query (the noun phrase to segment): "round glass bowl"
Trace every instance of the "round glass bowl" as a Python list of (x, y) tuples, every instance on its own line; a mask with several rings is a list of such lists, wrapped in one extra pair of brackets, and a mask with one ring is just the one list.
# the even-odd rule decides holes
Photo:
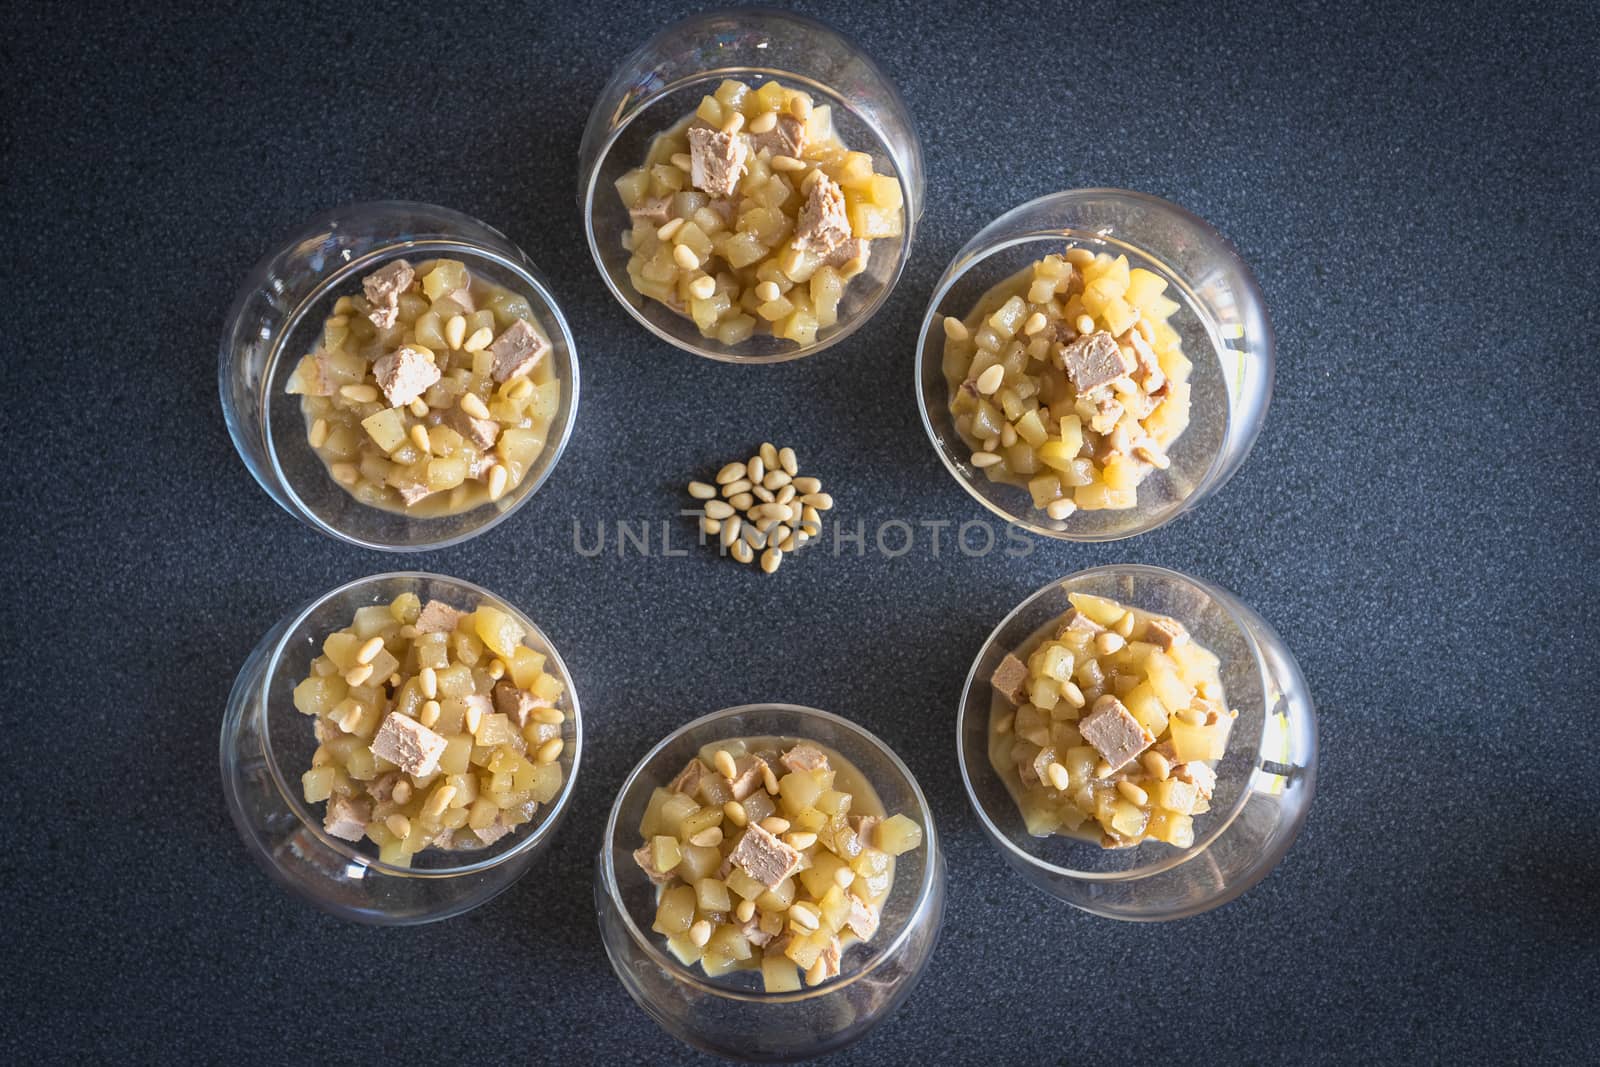
[[(549, 288), (525, 254), (505, 236), (476, 219), (442, 207), (405, 201), (350, 205), (322, 215), (254, 268), (235, 301), (220, 349), (219, 382), (224, 417), (235, 446), (253, 476), (282, 508), (329, 536), (366, 548), (397, 551), (432, 550), (461, 542), (505, 520), (540, 488), (558, 461), (571, 432), (578, 404), (579, 372), (573, 336)], [(562, 394), (543, 449), (520, 483), (497, 501), (456, 515), (423, 518), (363, 505), (336, 483), (310, 444), (299, 397), (285, 392), (286, 383), (301, 357), (318, 346), (323, 323), (340, 296), (362, 293), (362, 278), (390, 260), (404, 257), (414, 262), (443, 256), (461, 260), (473, 274), (525, 297), (550, 340), (553, 364)]]
[[(592, 256), (613, 295), (646, 329), (675, 346), (707, 358), (736, 363), (775, 363), (814, 354), (847, 338), (878, 310), (894, 287), (909, 257), (924, 198), (923, 154), (908, 107), (883, 73), (858, 45), (823, 24), (792, 13), (760, 8), (739, 8), (694, 16), (667, 27), (624, 60), (605, 87), (590, 114), (581, 145), (579, 200)], [(630, 254), (622, 242), (633, 226), (614, 185), (617, 179), (644, 162), (652, 139), (688, 116), (725, 79), (739, 79), (754, 88), (770, 79), (811, 94), (818, 105), (832, 105), (835, 130), (850, 149), (871, 154), (875, 171), (898, 179), (904, 199), (903, 236), (873, 240), (868, 268), (846, 285), (835, 326), (821, 328), (814, 343), (806, 345), (759, 334), (733, 346), (703, 336), (692, 320), (636, 292), (625, 270)]]
[[(1253, 611), (1219, 587), (1173, 571), (1149, 566), (1120, 565), (1088, 569), (1047, 585), (1023, 601), (990, 635), (968, 676), (958, 709), (957, 740), (963, 783), (982, 828), (1008, 864), (1034, 886), (1081, 909), (1104, 917), (1140, 921), (1170, 920), (1195, 914), (1229, 902), (1265, 877), (1289, 849), (1305, 819), (1315, 788), (1317, 747), (1315, 711), (1307, 683), (1281, 638)], [(1124, 849), (1104, 849), (1095, 841), (1066, 836), (1031, 837), (1017, 807), (988, 756), (988, 727), (994, 695), (990, 680), (998, 664), (1070, 609), (1069, 592), (1114, 598), (1126, 605), (1171, 616), (1187, 626), (1194, 640), (1220, 657), (1226, 704), (1238, 711), (1226, 755), (1215, 767), (1217, 780), (1210, 811), (1194, 817), (1194, 844), (1185, 850), (1155, 841)]]
[[(595, 893), (603, 942), (614, 970), (629, 994), (663, 1029), (692, 1046), (729, 1058), (753, 1061), (783, 1061), (821, 1055), (853, 1043), (894, 1010), (910, 992), (933, 951), (943, 916), (946, 865), (928, 804), (907, 767), (874, 735), (836, 715), (795, 705), (759, 704), (724, 709), (686, 724), (657, 744), (629, 774), (611, 811), (597, 864)], [(655, 787), (664, 786), (708, 743), (760, 735), (811, 740), (833, 749), (856, 767), (877, 792), (887, 813), (901, 812), (924, 828), (923, 845), (897, 858), (894, 884), (883, 906), (880, 929), (873, 940), (847, 949), (838, 978), (794, 993), (765, 993), (758, 971), (738, 971), (708, 979), (698, 967), (685, 967), (668, 953), (664, 938), (651, 931), (657, 903), (655, 888), (632, 859), (641, 843), (639, 824)]]
[[(962, 248), (939, 280), (923, 321), (916, 371), (918, 403), (927, 432), (946, 468), (971, 495), (995, 514), (1036, 534), (1074, 541), (1107, 541), (1131, 536), (1160, 527), (1218, 490), (1244, 461), (1263, 424), (1272, 388), (1275, 342), (1256, 279), (1229, 242), (1203, 220), (1161, 198), (1124, 190), (1088, 189), (1055, 193), (1016, 207), (987, 225)], [(1053, 520), (1034, 506), (1026, 488), (992, 481), (970, 462), (973, 449), (958, 433), (949, 409), (949, 390), (943, 368), (945, 316), (965, 319), (986, 292), (1048, 254), (1063, 252), (1070, 245), (1127, 257), (1130, 267), (1152, 271), (1168, 282), (1167, 296), (1180, 305), (1169, 322), (1180, 335), (1184, 354), (1192, 361), (1190, 423), (1169, 451), (1170, 469), (1153, 471), (1138, 487), (1138, 506), (1123, 510), (1078, 510), (1063, 520)]]
[[(532, 620), (514, 606), (472, 583), (433, 574), (411, 572), (376, 575), (333, 589), (288, 615), (265, 635), (242, 666), (230, 694), (221, 732), (221, 770), (229, 812), (250, 853), (283, 888), (340, 918), (380, 925), (420, 924), (459, 915), (491, 899), (514, 883), (550, 843), (572, 797), (582, 748), (582, 719), (572, 679), (558, 652)], [(355, 844), (325, 833), (320, 803), (311, 811), (301, 795), (300, 780), (317, 746), (311, 718), (294, 708), (292, 690), (309, 672), (327, 634), (349, 625), (358, 608), (388, 603), (405, 591), (468, 611), (486, 603), (512, 616), (527, 630), (526, 644), (547, 656), (546, 667), (566, 688), (557, 706), (565, 711), (562, 790), (527, 823), (489, 847), (468, 852), (428, 849), (416, 854), (409, 868), (381, 862), (370, 839)]]

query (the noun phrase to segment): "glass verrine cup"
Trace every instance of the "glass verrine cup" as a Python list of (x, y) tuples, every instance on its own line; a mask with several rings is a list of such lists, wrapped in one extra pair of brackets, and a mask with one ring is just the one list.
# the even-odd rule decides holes
[[(500, 523), (530, 499), (552, 472), (571, 434), (579, 397), (578, 361), (573, 336), (547, 283), (519, 247), (488, 225), (459, 212), (428, 204), (392, 201), (344, 206), (318, 217), (254, 268), (235, 301), (220, 348), (219, 385), (223, 412), (232, 440), (253, 477), (289, 513), (331, 537), (366, 548), (417, 552), (457, 544)], [(542, 447), (519, 483), (497, 500), (457, 514), (425, 518), (364, 505), (338, 484), (310, 444), (300, 397), (284, 390), (300, 358), (317, 347), (323, 325), (341, 296), (362, 293), (362, 278), (393, 259), (425, 260), (441, 257), (461, 260), (474, 275), (523, 296), (549, 338), (552, 349), (545, 355), (561, 385), (559, 402)]]
[[(1086, 189), (1055, 193), (1021, 205), (986, 225), (959, 252), (937, 283), (922, 323), (916, 369), (917, 399), (926, 431), (946, 469), (974, 498), (1000, 517), (1039, 535), (1075, 541), (1104, 541), (1133, 536), (1162, 526), (1218, 491), (1243, 463), (1264, 422), (1272, 386), (1275, 351), (1274, 336), (1257, 281), (1231, 244), (1206, 222), (1174, 204), (1147, 194), (1115, 189)], [(1078, 510), (1058, 521), (1035, 507), (1027, 488), (993, 480), (972, 462), (974, 444), (963, 439), (950, 412), (950, 390), (944, 367), (945, 317), (965, 319), (988, 291), (1050, 253), (1061, 253), (1070, 245), (1127, 258), (1131, 267), (1151, 271), (1169, 284), (1165, 295), (1179, 305), (1169, 322), (1181, 338), (1183, 352), (1192, 363), (1189, 425), (1168, 450), (1169, 469), (1153, 471), (1138, 487), (1138, 505), (1123, 510)]]
[[(595, 892), (603, 942), (614, 969), (629, 994), (667, 1032), (690, 1045), (725, 1057), (754, 1061), (784, 1061), (821, 1055), (852, 1043), (895, 1010), (916, 983), (934, 948), (944, 910), (944, 858), (928, 805), (911, 772), (881, 740), (847, 720), (816, 709), (784, 704), (755, 704), (720, 710), (679, 728), (655, 746), (627, 776), (609, 816), (597, 864)], [(655, 787), (666, 785), (707, 743), (761, 736), (813, 741), (831, 748), (855, 766), (876, 791), (887, 813), (901, 812), (923, 827), (923, 845), (897, 857), (894, 883), (884, 903), (878, 935), (845, 951), (838, 978), (792, 993), (765, 993), (759, 971), (737, 970), (716, 978), (678, 962), (667, 950), (665, 939), (651, 931), (657, 904), (655, 887), (632, 858), (641, 841), (639, 825)]]
[[(264, 636), (242, 666), (231, 692), (222, 725), (220, 751), (224, 790), (230, 814), (249, 852), (281, 887), (338, 917), (368, 924), (413, 925), (448, 918), (481, 905), (513, 884), (549, 845), (572, 796), (582, 750), (582, 718), (572, 678), (555, 647), (531, 619), (514, 605), (469, 582), (435, 574), (402, 571), (363, 578), (327, 592), (286, 616)], [(293, 688), (306, 677), (328, 634), (348, 626), (358, 608), (387, 604), (408, 591), (425, 603), (434, 598), (466, 612), (486, 604), (510, 615), (526, 630), (525, 644), (547, 657), (545, 666), (565, 687), (557, 706), (564, 712), (561, 791), (535, 813), (533, 820), (486, 847), (469, 851), (426, 849), (416, 854), (410, 868), (382, 862), (372, 841), (349, 842), (325, 832), (320, 804), (314, 812), (302, 797), (300, 775), (310, 768), (317, 745), (312, 719), (294, 707)]]
[[(985, 643), (968, 676), (957, 710), (957, 742), (963, 783), (982, 828), (1008, 865), (1039, 889), (1084, 910), (1104, 917), (1141, 921), (1173, 920), (1221, 906), (1256, 884), (1282, 859), (1304, 823), (1315, 789), (1317, 754), (1315, 709), (1306, 681), (1282, 640), (1262, 618), (1221, 587), (1177, 572), (1151, 566), (1115, 565), (1085, 570), (1043, 586), (1004, 618)], [(1103, 849), (1096, 839), (1030, 835), (1015, 801), (989, 758), (989, 723), (994, 700), (991, 677), (1006, 654), (1025, 648), (1070, 608), (1069, 593), (1097, 595), (1178, 620), (1188, 628), (1193, 640), (1218, 656), (1227, 706), (1238, 711), (1225, 757), (1218, 762), (1211, 811), (1194, 817), (1194, 841), (1187, 849), (1151, 840), (1132, 848)]]
[[(763, 8), (737, 8), (692, 16), (663, 29), (621, 63), (591, 111), (581, 146), (579, 200), (591, 251), (599, 271), (615, 297), (640, 324), (665, 341), (694, 354), (734, 363), (774, 363), (815, 354), (847, 338), (880, 308), (895, 285), (908, 259), (925, 198), (922, 152), (910, 111), (891, 82), (858, 45), (822, 23), (789, 12)], [(701, 335), (694, 321), (635, 291), (626, 268), (630, 253), (623, 243), (633, 226), (614, 183), (628, 171), (644, 163), (652, 139), (687, 117), (725, 79), (739, 79), (754, 87), (769, 80), (810, 93), (818, 105), (832, 105), (835, 131), (850, 149), (871, 154), (875, 171), (895, 178), (902, 188), (903, 234), (873, 240), (867, 269), (846, 285), (835, 324), (821, 329), (813, 343), (803, 345), (759, 333), (732, 346)]]

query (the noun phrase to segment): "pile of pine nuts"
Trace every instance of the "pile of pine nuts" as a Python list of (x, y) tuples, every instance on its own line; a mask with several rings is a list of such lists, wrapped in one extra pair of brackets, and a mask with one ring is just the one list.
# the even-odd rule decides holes
[(823, 491), (818, 478), (799, 476), (799, 466), (794, 450), (763, 443), (749, 460), (729, 462), (719, 470), (712, 484), (695, 480), (688, 485), (689, 496), (702, 503), (704, 513), (699, 523), (704, 535), (718, 537), (724, 552), (742, 564), (754, 563), (759, 552), (760, 567), (766, 574), (776, 573), (785, 555), (796, 551), (821, 533), (821, 513), (833, 507), (832, 497)]

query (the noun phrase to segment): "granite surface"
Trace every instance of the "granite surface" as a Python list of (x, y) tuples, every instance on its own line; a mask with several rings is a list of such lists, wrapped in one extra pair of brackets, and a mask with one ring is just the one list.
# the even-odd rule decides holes
[[(862, 40), (910, 100), (928, 152), (928, 207), (908, 271), (886, 306), (852, 341), (818, 358), (766, 369), (713, 365), (656, 343), (626, 316), (596, 278), (573, 201), (576, 149), (587, 110), (614, 63), (684, 4), (16, 5), (5, 33), (3, 362), (9, 478), (1, 479), (8, 601), (4, 713), (8, 844), (0, 858), (0, 1057), (10, 1062), (694, 1062), (622, 993), (598, 941), (590, 880), (604, 810), (626, 770), (674, 724), (728, 704), (772, 698), (834, 709), (870, 726), (901, 753), (929, 792), (950, 859), (947, 923), (930, 971), (907, 1005), (838, 1062), (1078, 1062), (1112, 1048), (1147, 1062), (1593, 1062), (1600, 1053), (1600, 850), (1589, 765), (1597, 585), (1594, 243), (1600, 38), (1593, 4), (1109, 4), (904, 3), (805, 6)], [(1194, 514), (1131, 542), (1040, 546), (1023, 560), (949, 553), (806, 559), (771, 581), (712, 558), (579, 557), (573, 524), (671, 515), (685, 475), (765, 437), (791, 442), (836, 486), (844, 518), (977, 518), (928, 445), (911, 399), (911, 342), (932, 282), (961, 243), (997, 213), (1049, 190), (1125, 186), (1175, 199), (1220, 227), (1260, 274), (1281, 348), (1266, 430), (1239, 476)], [(1278, 870), (1233, 905), (1177, 924), (1121, 925), (1059, 906), (999, 868), (963, 798), (950, 741), (954, 696), (984, 635), (1019, 599), (1052, 577), (1111, 560), (1160, 563), (1217, 581), (1260, 610), (1293, 648), (1319, 702), (1323, 775), (1308, 825)], [(217, 722), (235, 669), (274, 620), (326, 587), (403, 563), (487, 583), (539, 618), (575, 671), (591, 731), (574, 812), (549, 855), (506, 895), (464, 918), (419, 929), (366, 929), (329, 919), (279, 892), (246, 855), (224, 811), (216, 766)], [(432, 200), (486, 219), (520, 242), (553, 281), (577, 333), (586, 385), (572, 446), (539, 497), (507, 524), (460, 548), (401, 560), (325, 540), (272, 504), (234, 455), (216, 405), (215, 348), (234, 291), (254, 260), (314, 212), (377, 197)]]

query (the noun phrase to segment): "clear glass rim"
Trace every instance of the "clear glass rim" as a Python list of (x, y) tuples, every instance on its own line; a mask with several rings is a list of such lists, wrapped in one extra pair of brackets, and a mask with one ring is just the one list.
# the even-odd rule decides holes
[(940, 853), (931, 807), (911, 771), (881, 739), (861, 726), (841, 716), (812, 707), (780, 703), (755, 703), (725, 708), (700, 717), (678, 727), (649, 749), (628, 773), (607, 818), (599, 862), (609, 899), (636, 945), (663, 971), (692, 988), (721, 999), (757, 1003), (796, 1003), (838, 993), (894, 958), (916, 932), (916, 921), (908, 921), (899, 932), (864, 968), (821, 985), (787, 993), (729, 989), (711, 982), (660, 950), (649, 933), (640, 929), (622, 898), (615, 865), (610, 860), (611, 845), (616, 836), (623, 800), (639, 788), (644, 769), (659, 752), (691, 732), (741, 714), (769, 711), (796, 715), (800, 719), (820, 719), (856, 735), (885, 756), (910, 789), (924, 813), (923, 847), (927, 850), (922, 879), (911, 912), (912, 919), (922, 915), (936, 887)]
[[(1017, 205), (988, 222), (957, 253), (938, 282), (925, 312), (918, 337), (917, 357), (913, 369), (917, 407), (926, 435), (944, 467), (968, 494), (996, 516), (1031, 533), (1053, 539), (1083, 543), (1100, 543), (1130, 538), (1161, 528), (1189, 511), (1217, 488), (1216, 480), (1227, 455), (1226, 447), (1216, 452), (1194, 491), (1163, 517), (1128, 530), (1111, 533), (1052, 528), (994, 502), (980, 491), (972, 478), (963, 473), (942, 448), (921, 384), (930, 332), (935, 329), (938, 309), (951, 289), (980, 264), (1003, 251), (1031, 243), (1057, 241), (1088, 231), (1041, 229), (999, 241), (984, 239), (990, 231), (1000, 229), (1008, 220), (1048, 203), (1097, 197), (1116, 197), (1138, 201), (1173, 215), (1216, 243), (1244, 269), (1239, 274), (1259, 308), (1268, 332), (1264, 357), (1267, 361), (1268, 402), (1271, 388), (1275, 344), (1260, 285), (1230, 242), (1208, 222), (1174, 202), (1146, 193), (1109, 186), (1057, 191)], [(1095, 241), (1135, 254), (1160, 268), (1164, 276), (1181, 291), (1187, 304), (1200, 320), (1209, 342), (1208, 355), (1220, 363), (1224, 339), (1210, 310), (1181, 275), (1149, 251), (1124, 240), (1093, 233)], [(1259, 424), (1245, 437), (1241, 463), (1259, 435)], [(1225, 440), (1233, 428), (1234, 414), (1231, 403), (1226, 412)]]
[[(581, 202), (586, 240), (597, 270), (611, 294), (633, 319), (658, 338), (679, 349), (701, 357), (725, 363), (761, 365), (781, 363), (820, 353), (847, 339), (878, 312), (899, 283), (910, 257), (916, 224), (921, 212), (921, 197), (907, 187), (906, 166), (878, 124), (856, 110), (827, 85), (814, 78), (778, 68), (732, 65), (712, 68), (663, 84), (608, 124), (607, 136), (598, 145), (594, 161), (582, 178)], [(675, 337), (649, 320), (633, 305), (606, 270), (594, 226), (594, 204), (601, 166), (625, 130), (657, 100), (701, 83), (741, 75), (760, 75), (791, 83), (844, 103), (853, 117), (870, 131), (879, 148), (896, 163), (896, 179), (902, 191), (904, 232), (894, 270), (873, 300), (825, 339), (769, 355), (743, 355)], [(675, 33), (692, 24), (730, 17), (784, 20), (834, 37), (845, 43), (891, 93), (907, 121), (912, 139), (918, 137), (910, 111), (892, 82), (864, 49), (852, 38), (824, 22), (787, 10), (760, 6), (747, 8), (720, 8), (692, 15), (673, 23), (650, 38), (618, 65), (619, 71), (666, 33)]]
[[(284, 317), (285, 323), (298, 323), (319, 297), (369, 264), (401, 247), (423, 251), (461, 250), (490, 261), (509, 272), (541, 298), (566, 348), (569, 371), (562, 387), (570, 386), (565, 405), (567, 414), (557, 433), (546, 439), (549, 459), (540, 475), (508, 505), (469, 530), (447, 537), (410, 544), (396, 544), (362, 538), (329, 524), (305, 505), (290, 479), (282, 471), (271, 430), (272, 378), (279, 361), (290, 356), (285, 347), (290, 331), (285, 328), (262, 369), (263, 394), (258, 398), (261, 420), (261, 442), (273, 474), (288, 503), (284, 508), (318, 531), (341, 542), (370, 550), (398, 553), (433, 551), (455, 546), (491, 530), (520, 510), (544, 485), (564, 454), (575, 425), (580, 400), (581, 376), (577, 346), (568, 321), (553, 293), (528, 267), (533, 264), (523, 249), (498, 229), (456, 210), (418, 201), (384, 200), (357, 202), (323, 212), (299, 227), (293, 236), (262, 257), (252, 269), (229, 311), (219, 357), (219, 395), (229, 433), (237, 452), (244, 456), (243, 430), (232, 413), (227, 381), (237, 324), (251, 296), (265, 284), (273, 264), (304, 239), (356, 213), (418, 210), (452, 216), (492, 232), (506, 241), (529, 264), (518, 263), (501, 252), (460, 236), (382, 241), (328, 274)], [(247, 461), (246, 466), (257, 482), (277, 501), (263, 474)]]
[[(430, 572), (400, 571), (365, 576), (327, 591), (297, 611), (271, 649), (256, 696), (259, 701), (263, 755), (273, 781), (283, 800), (305, 829), (323, 844), (349, 861), (393, 877), (424, 879), (446, 879), (490, 870), (537, 846), (560, 820), (574, 792), (583, 748), (582, 716), (576, 691), (564, 660), (546, 634), (515, 604), (470, 581)], [(442, 582), (507, 607), (545, 646), (548, 661), (557, 667), (570, 702), (573, 727), (572, 766), (556, 799), (546, 806), (536, 824), (530, 824), (526, 836), (511, 848), (476, 862), (448, 867), (421, 869), (393, 865), (358, 851), (350, 843), (330, 836), (310, 814), (285, 777), (273, 749), (268, 711), (271, 683), (289, 641), (313, 612), (338, 596), (388, 580)]]
[[(1225, 832), (1244, 809), (1252, 794), (1247, 784), (1223, 817), (1215, 821), (1206, 834), (1187, 849), (1177, 850), (1166, 857), (1138, 867), (1120, 871), (1084, 871), (1050, 863), (1017, 846), (995, 822), (978, 795), (964, 745), (969, 693), (986, 682), (978, 677), (978, 668), (1010, 621), (1043, 596), (1079, 579), (1103, 576), (1141, 576), (1183, 583), (1220, 609), (1246, 640), (1265, 695), (1270, 689), (1267, 667), (1253, 630), (1233, 608), (1227, 595), (1220, 596), (1210, 584), (1172, 569), (1143, 564), (1108, 564), (1080, 570), (1056, 579), (1036, 589), (1003, 617), (985, 640), (968, 673), (957, 708), (956, 737), (959, 768), (966, 797), (987, 836), (1003, 850), (1007, 859), (1051, 874), (1087, 882), (1115, 883), (1136, 881), (1172, 870), (1202, 855)], [(1265, 735), (1269, 707), (1263, 714), (1260, 734), (1255, 738), (1257, 753), (1249, 774), (1250, 778), (1259, 770), (1261, 743)]]

